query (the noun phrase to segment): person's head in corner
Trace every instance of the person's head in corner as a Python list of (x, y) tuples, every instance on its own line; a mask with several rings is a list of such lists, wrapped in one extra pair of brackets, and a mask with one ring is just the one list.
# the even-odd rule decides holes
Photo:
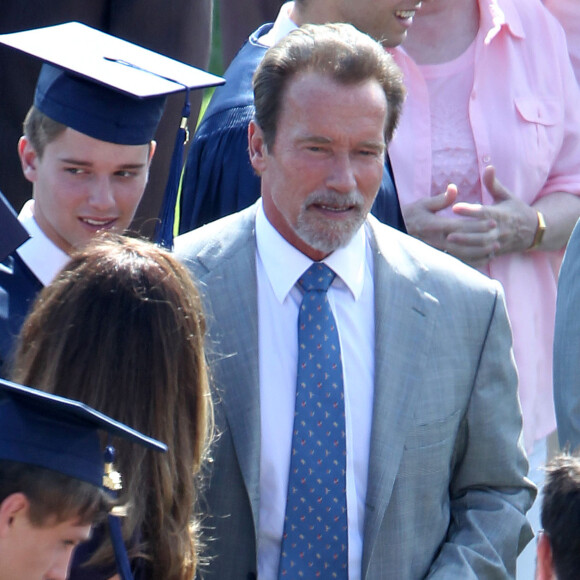
[(110, 507), (110, 500), (104, 489), (48, 469), (13, 461), (0, 460), (0, 568), (0, 580), (45, 580), (65, 580), (70, 560), (76, 546), (89, 539), (93, 523), (103, 520)]
[(538, 534), (537, 547), (537, 563), (536, 580), (577, 580), (580, 569), (580, 458), (565, 454), (554, 459), (546, 467), (547, 473), (542, 494), (541, 519), (542, 531)]
[[(90, 538), (92, 525), (106, 518), (116, 502), (106, 489), (107, 463), (113, 451), (105, 451), (101, 436), (118, 437), (158, 450), (167, 450), (165, 445), (146, 436), (77, 401), (45, 393), (25, 386), (0, 379), (0, 580), (64, 580), (68, 577), (69, 565), (76, 547)], [(124, 547), (117, 542), (117, 553), (122, 554)]]

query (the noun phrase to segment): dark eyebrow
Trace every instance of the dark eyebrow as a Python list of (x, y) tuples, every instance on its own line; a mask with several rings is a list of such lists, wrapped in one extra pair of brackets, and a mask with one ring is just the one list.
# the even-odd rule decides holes
[[(298, 139), (298, 143), (330, 144), (332, 140), (326, 137), (315, 135), (311, 135)], [(386, 150), (386, 145), (384, 142), (372, 141), (363, 141), (359, 143), (356, 146), (372, 149), (378, 152), (382, 152)]]
[(325, 137), (313, 135), (309, 135), (298, 139), (298, 143), (311, 143), (326, 144), (331, 143), (331, 139)]
[[(59, 161), (66, 164), (84, 167), (91, 167), (93, 164), (90, 162), (83, 160), (71, 158), (60, 158)], [(118, 166), (117, 169), (139, 169), (144, 167), (147, 165), (144, 163), (137, 163), (133, 164), (126, 164)]]

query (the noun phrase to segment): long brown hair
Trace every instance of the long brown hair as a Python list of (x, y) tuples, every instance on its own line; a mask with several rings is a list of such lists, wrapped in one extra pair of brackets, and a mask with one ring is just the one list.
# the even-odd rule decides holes
[[(16, 354), (13, 379), (21, 383), (85, 402), (106, 414), (168, 444), (170, 451), (165, 455), (117, 441), (118, 465), (125, 479), (124, 496), (130, 508), (124, 523), (124, 535), (128, 541), (140, 538), (138, 553), (149, 559), (153, 578), (183, 580), (193, 578), (197, 560), (193, 512), (196, 499), (196, 480), (207, 445), (212, 419), (212, 411), (203, 346), (205, 323), (199, 295), (185, 268), (170, 254), (148, 242), (114, 235), (98, 239), (75, 254), (53, 283), (42, 291), (22, 329)], [(111, 562), (113, 558), (110, 542), (106, 540), (91, 560), (91, 564)]]

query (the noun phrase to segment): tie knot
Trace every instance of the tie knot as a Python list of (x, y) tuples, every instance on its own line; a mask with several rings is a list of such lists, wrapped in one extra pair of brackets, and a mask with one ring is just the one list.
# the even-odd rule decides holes
[(297, 282), (300, 288), (305, 292), (317, 290), (327, 291), (336, 275), (330, 268), (323, 263), (315, 262), (305, 271)]

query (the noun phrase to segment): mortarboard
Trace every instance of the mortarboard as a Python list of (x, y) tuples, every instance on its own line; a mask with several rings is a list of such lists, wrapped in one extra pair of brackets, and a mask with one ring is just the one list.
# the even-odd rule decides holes
[(0, 191), (0, 223), (2, 226), (0, 229), (0, 262), (5, 260), (8, 255), (9, 255), (30, 238), (27, 231), (18, 220), (16, 213), (4, 195)]
[[(104, 486), (112, 490), (118, 489), (113, 485), (118, 482), (115, 474), (108, 472), (114, 451), (110, 446), (102, 453), (99, 431), (128, 440), (158, 451), (167, 451), (166, 445), (100, 413), (85, 404), (0, 379), (0, 459), (32, 465), (52, 470), (73, 478), (85, 481), (98, 487)], [(128, 580), (132, 578), (129, 562), (123, 541), (119, 518), (115, 515), (109, 514), (109, 527), (119, 573), (122, 580)]]
[[(0, 42), (44, 60), (37, 84), (34, 104), (42, 112), (52, 119), (96, 139), (126, 145), (142, 145), (152, 140), (163, 111), (166, 96), (185, 90), (186, 96), (182, 121), (176, 140), (176, 146), (162, 213), (165, 218), (173, 215), (182, 163), (189, 111), (189, 90), (224, 84), (224, 79), (77, 22), (70, 23), (19, 32), (0, 35)], [(173, 240), (160, 240), (166, 246)]]
[(103, 482), (103, 453), (99, 436), (99, 431), (124, 438), (152, 449), (167, 451), (166, 445), (114, 420), (86, 405), (79, 402), (0, 379), (0, 459), (24, 463), (46, 468), (100, 487)]

